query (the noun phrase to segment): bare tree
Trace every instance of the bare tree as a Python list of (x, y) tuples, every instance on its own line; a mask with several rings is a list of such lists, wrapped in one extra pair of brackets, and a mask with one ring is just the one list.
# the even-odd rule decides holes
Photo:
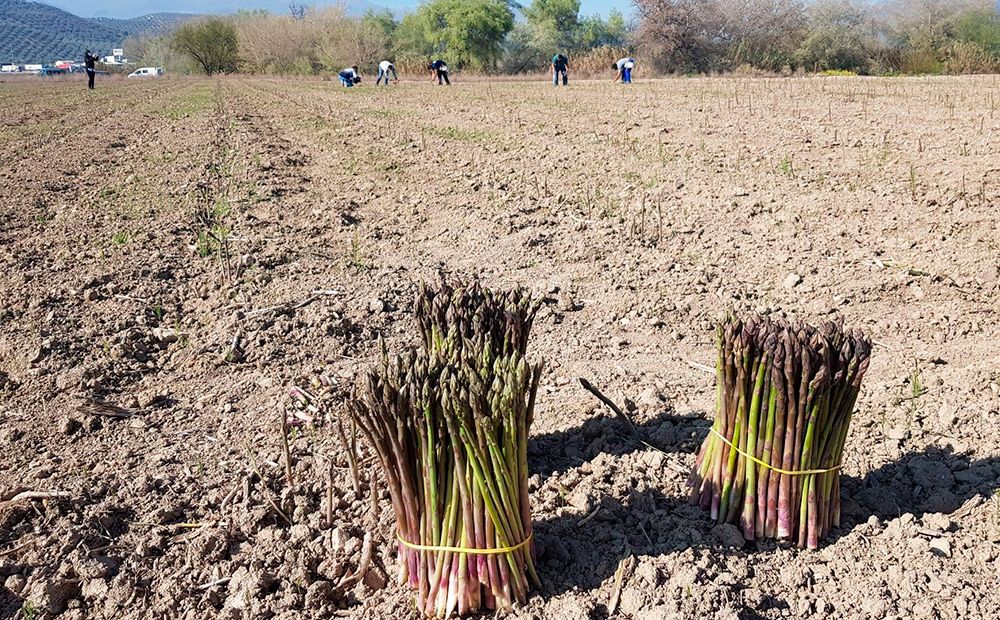
[(718, 0), (718, 13), (722, 16), (728, 68), (735, 68), (745, 64), (764, 69), (778, 70), (794, 61), (794, 54), (807, 32), (806, 8), (803, 0)]
[(705, 72), (718, 69), (722, 49), (725, 43), (725, 21), (715, 0), (634, 0), (640, 17), (640, 25), (637, 32), (637, 40), (643, 53), (651, 59), (655, 68), (664, 72)]
[(885, 46), (882, 35), (882, 28), (875, 18), (869, 5), (859, 0), (818, 0), (809, 7), (809, 31), (796, 54), (799, 63), (812, 70), (842, 69), (866, 73), (877, 67), (882, 69)]
[(701, 72), (732, 69), (744, 64), (776, 70), (794, 61), (794, 53), (805, 34), (807, 25), (804, 0), (634, 0), (641, 19), (637, 37), (643, 51), (652, 56), (655, 66), (662, 71)]
[(388, 35), (375, 21), (368, 19), (352, 19), (346, 16), (341, 8), (331, 8), (323, 11), (313, 18), (318, 28), (316, 51), (319, 62), (327, 69), (334, 70), (347, 66), (357, 66), (363, 69), (372, 68), (387, 55), (390, 42)]
[(891, 32), (899, 43), (914, 49), (937, 50), (945, 44), (950, 34), (950, 29), (957, 17), (968, 12), (976, 10), (992, 10), (992, 3), (988, 0), (893, 0), (884, 6), (885, 19)]

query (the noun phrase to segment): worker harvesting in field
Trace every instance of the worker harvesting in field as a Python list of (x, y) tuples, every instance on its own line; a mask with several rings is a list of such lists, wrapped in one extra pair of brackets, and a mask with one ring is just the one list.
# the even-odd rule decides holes
[(360, 83), (361, 79), (356, 66), (348, 67), (340, 71), (338, 75), (343, 86), (346, 87), (352, 87), (356, 84)]
[(92, 54), (90, 49), (85, 50), (84, 60), (85, 68), (88, 80), (88, 89), (93, 90), (95, 87), (96, 67), (96, 63), (99, 58), (96, 54)]
[(568, 66), (568, 57), (560, 53), (553, 57), (552, 61), (553, 75), (553, 85), (558, 87), (560, 74), (562, 78), (562, 84), (565, 86), (568, 82), (567, 76)]
[(433, 82), (436, 78), (439, 85), (444, 84), (450, 85), (449, 74), (448, 68), (446, 64), (443, 60), (438, 59), (430, 63), (428, 67), (431, 73), (431, 81)]
[(632, 84), (632, 71), (635, 65), (634, 59), (630, 57), (626, 57), (618, 60), (611, 67), (617, 71), (614, 81), (621, 80), (622, 84)]
[(391, 71), (393, 81), (398, 83), (398, 78), (396, 69), (393, 63), (387, 60), (384, 60), (379, 63), (377, 80), (375, 85), (379, 85), (384, 78), (385, 86), (389, 86), (389, 75)]

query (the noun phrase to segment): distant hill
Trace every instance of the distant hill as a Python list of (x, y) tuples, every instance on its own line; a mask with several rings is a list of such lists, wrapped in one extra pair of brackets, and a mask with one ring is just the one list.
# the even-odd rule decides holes
[(43, 63), (61, 59), (72, 60), (82, 60), (84, 50), (88, 48), (101, 55), (109, 55), (113, 48), (119, 47), (127, 37), (138, 34), (165, 32), (180, 22), (193, 16), (188, 14), (174, 13), (160, 13), (127, 19), (95, 18), (82, 18), (50, 5), (22, 0), (0, 0), (0, 63)]
[[(130, 0), (126, 2), (119, 0), (45, 0), (50, 4), (79, 15), (99, 17), (128, 18), (135, 15), (162, 11), (165, 7), (172, 12), (206, 14), (231, 14), (243, 9), (251, 10), (262, 9), (275, 14), (287, 14), (292, 0)], [(312, 7), (319, 7), (341, 5), (349, 15), (361, 15), (370, 10), (378, 12), (386, 10), (386, 5), (400, 6), (400, 2), (387, 2), (381, 5), (379, 0), (295, 0), (296, 4)], [(398, 17), (417, 6), (419, 0), (413, 0), (392, 11)]]

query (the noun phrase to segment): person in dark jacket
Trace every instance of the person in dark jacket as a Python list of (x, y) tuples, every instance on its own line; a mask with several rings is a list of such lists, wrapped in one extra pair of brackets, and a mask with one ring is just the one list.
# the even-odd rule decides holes
[(449, 74), (447, 64), (442, 60), (438, 59), (429, 64), (428, 67), (431, 73), (431, 81), (433, 82), (436, 77), (439, 85), (444, 84), (450, 85)]
[(567, 76), (568, 64), (568, 58), (563, 54), (559, 53), (553, 57), (552, 61), (553, 73), (553, 85), (558, 86), (560, 74), (562, 78), (562, 84), (565, 86), (568, 82)]
[(356, 66), (354, 66), (345, 68), (339, 72), (338, 76), (343, 86), (347, 87), (351, 87), (361, 82), (361, 78), (359, 74)]
[(85, 52), (84, 61), (86, 71), (88, 79), (88, 89), (92, 90), (95, 88), (96, 66), (96, 62), (100, 59), (96, 54), (92, 54), (88, 48)]

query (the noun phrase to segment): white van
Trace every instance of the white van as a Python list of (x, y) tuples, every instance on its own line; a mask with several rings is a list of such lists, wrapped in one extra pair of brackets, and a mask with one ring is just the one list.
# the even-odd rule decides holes
[(161, 76), (165, 73), (162, 67), (144, 67), (138, 69), (127, 75), (128, 78), (139, 77), (156, 77)]

